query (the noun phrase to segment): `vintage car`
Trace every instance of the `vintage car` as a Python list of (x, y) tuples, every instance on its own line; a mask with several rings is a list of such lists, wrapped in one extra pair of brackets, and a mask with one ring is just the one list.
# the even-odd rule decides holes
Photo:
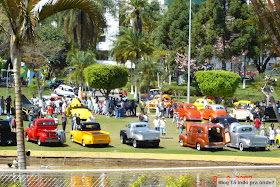
[(105, 131), (102, 131), (99, 123), (95, 122), (85, 122), (87, 123), (83, 123), (77, 128), (79, 129), (70, 131), (70, 138), (72, 142), (76, 142), (82, 144), (83, 147), (90, 145), (99, 145), (108, 146), (110, 143), (110, 133)]
[(226, 146), (237, 148), (239, 148), (240, 151), (242, 151), (248, 148), (258, 148), (262, 150), (265, 150), (267, 143), (267, 138), (266, 136), (262, 136), (256, 135), (255, 131), (256, 131), (255, 127), (252, 125), (246, 125), (238, 124), (240, 125), (234, 124), (236, 125), (232, 125), (231, 135), (231, 142)]
[(37, 144), (40, 146), (46, 143), (58, 143), (62, 144), (66, 142), (65, 136), (65, 132), (62, 130), (57, 129), (54, 119), (53, 119), (38, 118), (34, 119), (33, 123), (30, 127), (25, 130), (25, 138), (27, 142), (30, 141), (37, 141)]
[(248, 116), (251, 121), (254, 121), (254, 116), (248, 109), (244, 109), (238, 108), (237, 109), (233, 108), (234, 109), (230, 109), (229, 115), (232, 117), (234, 117), (238, 119), (240, 121), (246, 121), (247, 119)]
[(276, 135), (275, 138), (275, 145), (278, 147), (276, 148), (280, 148), (280, 135)]
[(58, 96), (67, 97), (73, 97), (71, 98), (75, 97), (74, 88), (70, 87), (72, 86), (62, 85), (62, 84), (58, 86), (54, 91), (54, 93), (58, 95)]
[(204, 119), (206, 119), (210, 121), (215, 118), (218, 117), (226, 116), (227, 114), (227, 113), (224, 106), (219, 104), (213, 104), (211, 105), (206, 105), (204, 109), (201, 112), (203, 120)]
[(234, 106), (239, 108), (242, 107), (244, 108), (245, 107), (249, 105), (250, 103), (251, 105), (251, 101), (247, 100), (241, 100), (233, 103)]
[(16, 145), (17, 143), (16, 138), (16, 134), (15, 132), (11, 132), (11, 128), (8, 120), (0, 120), (0, 145)]
[[(149, 104), (149, 108), (152, 109), (156, 109), (156, 104), (160, 98), (160, 95), (155, 95), (153, 99), (154, 100), (149, 101), (149, 103), (146, 103), (146, 107), (147, 109)], [(167, 101), (167, 106), (172, 106), (173, 102), (171, 96), (167, 94), (163, 94), (162, 97), (162, 99)]]
[(177, 110), (179, 117), (184, 119), (184, 121), (189, 120), (196, 120), (200, 121), (202, 120), (201, 115), (201, 114), (197, 109), (195, 105), (191, 104), (180, 104), (178, 108), (177, 109)]
[(91, 114), (91, 113), (86, 105), (82, 105), (80, 101), (78, 99), (74, 98), (73, 98), (69, 109), (68, 107), (66, 110), (66, 115), (69, 116), (76, 114), (79, 114), (80, 115), (80, 119), (83, 120), (87, 120)]
[[(198, 110), (203, 110), (204, 109), (204, 105), (205, 99), (204, 98), (200, 98), (196, 100), (193, 104), (196, 106)], [(207, 102), (210, 104), (215, 104), (214, 100), (210, 99), (207, 99)]]
[[(272, 121), (273, 121), (277, 122), (277, 119), (274, 111), (272, 106), (264, 106), (266, 107), (261, 107), (260, 116), (261, 114), (261, 120), (265, 122)], [(279, 112), (279, 109), (278, 110)]]
[(127, 125), (127, 129), (125, 130), (121, 130), (120, 133), (120, 141), (122, 144), (131, 143), (132, 143), (133, 147), (136, 148), (140, 147), (141, 145), (150, 144), (154, 147), (156, 148), (159, 147), (160, 140), (159, 135), (159, 131), (151, 130), (150, 127), (149, 123), (145, 122), (132, 122)]
[(180, 146), (187, 146), (196, 148), (199, 151), (203, 149), (204, 148), (210, 148), (223, 149), (224, 146), (231, 141), (230, 136), (229, 129), (227, 128), (224, 129), (220, 126), (215, 124), (209, 123), (199, 124), (192, 122), (188, 122), (186, 125), (186, 134), (180, 134), (179, 137), (179, 142)]
[(21, 96), (22, 104), (22, 108), (23, 120), (28, 121), (29, 119), (29, 115), (28, 115), (30, 110), (36, 107), (36, 106), (31, 103), (30, 102), (24, 95)]
[(211, 122), (213, 123), (217, 123), (221, 122), (224, 127), (230, 126), (232, 123), (238, 122), (239, 121), (235, 118), (230, 116), (222, 116), (224, 117), (219, 117), (213, 118)]

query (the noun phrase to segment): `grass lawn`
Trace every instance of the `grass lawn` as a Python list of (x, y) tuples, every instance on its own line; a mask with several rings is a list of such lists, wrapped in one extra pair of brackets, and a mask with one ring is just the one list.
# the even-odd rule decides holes
[[(87, 147), (83, 147), (79, 144), (71, 142), (69, 134), (71, 127), (69, 119), (67, 124), (66, 135), (67, 141), (63, 146), (49, 145), (43, 146), (39, 146), (35, 143), (31, 142), (26, 142), (26, 149), (41, 151), (70, 151), (93, 152), (121, 152), (142, 153), (146, 153), (187, 154), (192, 154), (209, 155), (207, 156), (216, 155), (241, 156), (268, 157), (278, 157), (280, 154), (280, 149), (275, 148), (275, 151), (244, 151), (242, 152), (236, 149), (225, 147), (223, 151), (212, 151), (214, 150), (197, 151), (196, 149), (188, 147), (180, 147), (178, 141), (178, 137), (179, 133), (173, 125), (172, 127), (172, 119), (167, 119), (167, 135), (168, 139), (161, 139), (160, 148), (133, 148), (131, 145), (121, 144), (119, 138), (119, 134), (120, 130), (125, 129), (127, 124), (130, 122), (137, 121), (137, 117), (129, 117), (118, 119), (111, 117), (110, 118), (103, 116), (96, 116), (96, 121), (101, 124), (101, 129), (110, 132), (111, 142), (110, 146), (102, 148)], [(1, 146), (0, 150), (16, 150), (16, 146)], [(151, 124), (155, 116), (150, 116), (149, 121), (150, 119)], [(29, 123), (26, 120), (24, 123), (25, 129)], [(5, 116), (1, 116), (2, 119), (5, 119)], [(61, 125), (58, 127), (61, 129)]]

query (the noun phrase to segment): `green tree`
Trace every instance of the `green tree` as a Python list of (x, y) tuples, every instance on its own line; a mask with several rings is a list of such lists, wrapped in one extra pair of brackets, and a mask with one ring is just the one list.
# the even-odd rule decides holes
[(106, 102), (106, 113), (107, 113), (109, 106), (109, 97), (110, 91), (116, 88), (120, 88), (126, 85), (128, 80), (129, 71), (128, 70), (125, 66), (121, 66), (107, 65), (98, 64), (94, 65), (91, 65), (84, 69), (84, 72), (85, 78), (90, 87), (94, 88), (99, 89), (105, 98)]
[(235, 73), (227, 71), (218, 70), (214, 70), (212, 71), (197, 71), (195, 74), (196, 80), (198, 83), (202, 94), (206, 96), (212, 96), (216, 97), (225, 96), (223, 97), (233, 96), (241, 80), (240, 76)]
[(89, 51), (70, 51), (67, 56), (67, 61), (69, 64), (70, 65), (66, 67), (65, 70), (72, 70), (72, 72), (68, 74), (66, 79), (68, 83), (69, 82), (72, 81), (77, 85), (79, 85), (79, 87), (83, 87), (83, 84), (85, 80), (84, 71), (84, 69), (90, 65), (94, 64), (96, 63), (95, 54)]
[(150, 57), (144, 57), (143, 60), (139, 61), (138, 66), (137, 64), (136, 71), (137, 77), (140, 82), (140, 86), (142, 85), (147, 88), (146, 89), (147, 93), (149, 93), (151, 83), (157, 80), (157, 73), (162, 73), (164, 70), (163, 66), (152, 59), (152, 57), (148, 56)]
[[(24, 138), (24, 132), (22, 118), (21, 86), (20, 72), (22, 51), (22, 46), (26, 43), (34, 42), (36, 37), (36, 28), (38, 25), (38, 23), (55, 14), (61, 11), (73, 9), (78, 9), (83, 10), (87, 13), (93, 18), (99, 16), (97, 7), (89, 0), (61, 0), (53, 1), (51, 0), (46, 3), (39, 12), (35, 12), (35, 7), (41, 1), (37, 0), (19, 0), (15, 1), (7, 0), (0, 0), (0, 4), (3, 8), (0, 14), (4, 14), (8, 20), (9, 26), (11, 29), (11, 33), (9, 33), (11, 37), (10, 44), (10, 52), (11, 60), (14, 66), (15, 74), (14, 72), (15, 88), (15, 101), (17, 121), (17, 143), (18, 157), (19, 169), (26, 169), (25, 149)], [(4, 28), (2, 24), (0, 28)]]
[[(214, 56), (221, 60), (222, 64), (222, 69), (225, 70), (226, 68), (226, 61), (231, 59), (233, 55), (234, 56), (239, 56), (246, 50), (251, 46), (249, 45), (254, 35), (251, 34), (252, 28), (251, 30), (252, 25), (246, 25), (245, 21), (249, 19), (251, 15), (249, 7), (247, 4), (246, 0), (233, 0), (229, 1), (219, 0), (208, 0), (200, 4), (200, 8), (198, 13), (194, 16), (192, 41), (198, 51), (198, 55), (197, 58), (202, 62), (207, 58)], [(205, 56), (207, 50), (207, 55)], [(214, 46), (211, 48), (209, 47)]]
[(171, 5), (163, 16), (159, 24), (159, 27), (155, 30), (156, 34), (156, 39), (155, 44), (161, 48), (167, 50), (167, 49), (176, 51), (181, 50), (185, 51), (185, 47), (186, 48), (188, 44), (189, 18), (189, 1), (183, 0), (174, 0)]

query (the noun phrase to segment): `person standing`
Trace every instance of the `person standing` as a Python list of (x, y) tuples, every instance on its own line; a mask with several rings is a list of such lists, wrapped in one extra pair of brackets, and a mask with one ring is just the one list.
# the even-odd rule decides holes
[(259, 132), (260, 132), (260, 126), (261, 122), (259, 118), (260, 117), (256, 117), (254, 122), (256, 130)]
[(183, 134), (183, 129), (185, 128), (184, 123), (184, 122), (183, 118), (180, 118), (179, 124), (180, 134)]
[(53, 115), (54, 111), (53, 107), (49, 106), (48, 109), (48, 113), (49, 115)]
[(7, 100), (6, 98), (6, 109), (7, 111), (5, 112), (10, 113), (11, 103), (12, 101), (11, 96), (8, 96)]
[(67, 115), (66, 117), (65, 112), (63, 112), (61, 116), (62, 126), (62, 127), (65, 132), (67, 121)]
[(165, 138), (166, 138), (166, 121), (164, 115), (160, 121), (160, 130), (162, 134), (162, 137)]
[(72, 117), (72, 130), (77, 130), (75, 129), (76, 123), (76, 112)]
[(0, 104), (1, 104), (0, 108), (1, 106), (0, 111), (0, 115), (4, 114), (4, 112), (5, 104), (4, 106), (5, 102), (3, 96), (1, 98)]
[(161, 130), (159, 129), (160, 123), (160, 119), (159, 121), (158, 117), (157, 115), (153, 122), (154, 126), (154, 129), (157, 131)]
[(260, 136), (266, 136), (267, 135), (266, 132), (265, 122), (263, 122), (263, 125), (262, 123), (260, 130), (261, 128), (260, 132)]
[(7, 113), (6, 120), (8, 120), (10, 125), (11, 125), (13, 117), (12, 116), (10, 113)]
[(145, 104), (142, 98), (140, 102), (139, 101), (140, 112), (144, 113)]
[(33, 110), (32, 108), (29, 112), (29, 122), (28, 126), (30, 129), (31, 124), (33, 121), (35, 117), (35, 115)]
[(268, 132), (269, 138), (269, 143), (268, 141), (269, 145), (269, 150), (272, 145), (272, 150), (274, 150), (274, 146), (275, 136), (275, 131), (274, 124), (272, 123), (269, 128), (269, 134)]
[(76, 131), (78, 129), (80, 129), (81, 125), (81, 123), (80, 114), (77, 114), (76, 121), (76, 129), (75, 127)]
[(53, 119), (54, 119), (56, 126), (57, 127), (58, 127), (59, 121), (56, 114), (55, 114)]

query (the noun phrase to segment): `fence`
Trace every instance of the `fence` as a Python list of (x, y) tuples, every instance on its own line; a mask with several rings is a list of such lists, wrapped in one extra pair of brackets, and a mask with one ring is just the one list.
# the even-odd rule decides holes
[(247, 186), (279, 186), (280, 166), (224, 166), (220, 167), (197, 167), (175, 168), (164, 168), (142, 169), (120, 169), (98, 170), (4, 170), (0, 170), (0, 187), (19, 186), (38, 187), (36, 186), (45, 187), (84, 186), (105, 187), (114, 186), (119, 187), (142, 186), (150, 186), (154, 187), (161, 186), (199, 186), (203, 187), (214, 186), (243, 186), (247, 184)]

